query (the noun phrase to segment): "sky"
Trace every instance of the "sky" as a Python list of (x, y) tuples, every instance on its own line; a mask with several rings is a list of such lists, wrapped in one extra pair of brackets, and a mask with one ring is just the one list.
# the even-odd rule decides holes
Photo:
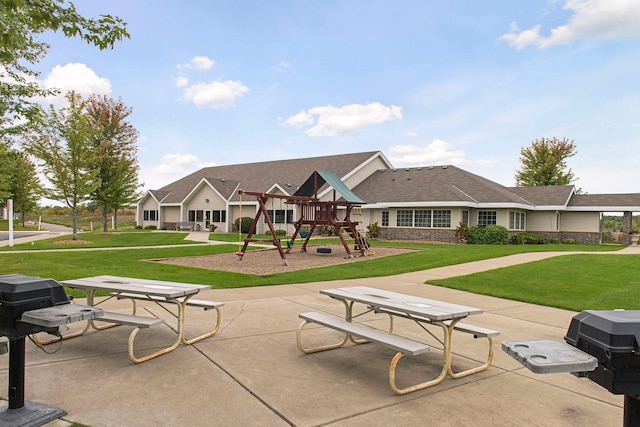
[[(438, 1), (412, 0), (218, 1), (112, 0), (105, 2), (78, 0), (74, 4), (83, 16), (115, 15), (127, 22), (131, 37), (116, 44), (115, 49), (102, 51), (78, 39), (68, 39), (58, 33), (44, 33), (40, 39), (52, 45), (47, 56), (37, 66), (41, 85), (76, 91), (83, 95), (105, 94), (134, 109), (128, 120), (140, 133), (138, 158), (143, 189), (158, 189), (202, 167), (380, 150), (396, 168), (451, 164), (506, 186), (516, 186), (514, 175), (520, 167), (520, 150), (540, 138), (566, 138), (575, 142), (578, 153), (566, 163), (577, 178), (575, 186), (588, 194), (640, 193), (640, 0), (458, 0)], [(60, 98), (46, 102), (60, 105)]]

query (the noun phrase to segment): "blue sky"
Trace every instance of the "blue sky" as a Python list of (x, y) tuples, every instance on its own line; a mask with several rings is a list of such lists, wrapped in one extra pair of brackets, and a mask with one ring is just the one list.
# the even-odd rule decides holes
[(507, 186), (513, 186), (521, 149), (540, 137), (565, 137), (576, 142), (578, 154), (567, 162), (578, 179), (574, 184), (590, 194), (640, 192), (640, 3), (636, 0), (551, 0), (345, 1), (149, 1), (113, 0), (106, 2), (83, 0), (74, 2), (83, 15), (115, 14), (127, 22), (131, 38), (117, 44), (114, 50), (101, 51), (80, 41), (49, 33), (42, 38), (53, 46), (38, 67), (43, 85), (75, 90), (88, 97), (91, 93), (106, 94), (134, 109), (129, 121), (140, 131), (139, 160), (145, 190), (159, 188), (201, 167), (376, 150), (382, 151), (395, 167), (452, 164)]

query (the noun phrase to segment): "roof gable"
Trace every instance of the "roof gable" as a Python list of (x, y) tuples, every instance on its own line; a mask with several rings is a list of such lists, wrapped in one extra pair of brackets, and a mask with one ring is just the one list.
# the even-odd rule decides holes
[[(378, 151), (367, 152), (308, 158), (283, 160), (231, 165), (208, 167), (195, 172), (160, 189), (160, 191), (170, 194), (166, 197), (165, 203), (181, 203), (196, 186), (205, 178), (212, 184), (217, 181), (221, 185), (232, 182), (239, 183), (241, 188), (248, 191), (267, 192), (276, 182), (282, 189), (291, 188), (291, 194), (316, 170), (322, 170), (335, 173), (339, 177), (343, 177), (372, 159), (383, 155)], [(228, 201), (239, 201), (239, 196), (237, 191), (228, 192), (226, 187), (220, 193), (226, 195)], [(217, 189), (218, 184), (214, 184)]]
[(382, 203), (397, 203), (430, 202), (450, 203), (454, 205), (491, 203), (500, 204), (506, 203), (528, 205), (528, 202), (505, 187), (492, 181), (450, 165), (444, 166), (435, 166), (377, 171), (366, 180), (352, 190), (369, 204)]

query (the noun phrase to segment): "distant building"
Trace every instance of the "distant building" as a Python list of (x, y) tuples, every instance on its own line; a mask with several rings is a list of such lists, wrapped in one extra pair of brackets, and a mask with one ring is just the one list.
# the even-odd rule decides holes
[[(349, 189), (366, 203), (362, 205), (360, 221), (363, 227), (375, 222), (381, 227), (381, 238), (386, 239), (455, 242), (455, 229), (461, 222), (470, 225), (502, 225), (512, 233), (527, 232), (562, 241), (571, 238), (580, 243), (601, 243), (602, 212), (623, 212), (626, 236), (630, 232), (632, 213), (640, 211), (640, 193), (584, 195), (576, 194), (575, 186), (506, 187), (454, 166), (429, 166), (395, 169), (380, 151), (211, 167), (204, 168), (157, 190), (148, 190), (137, 205), (136, 223), (143, 227), (151, 225), (169, 230), (183, 223), (204, 231), (214, 224), (220, 232), (232, 232), (235, 219), (241, 216), (253, 218), (258, 210), (255, 198), (241, 198), (237, 190), (292, 195), (315, 170), (332, 172), (339, 176)], [(276, 226), (290, 233), (297, 218), (296, 207), (274, 199), (273, 206), (266, 206), (272, 212)], [(326, 187), (319, 195), (320, 200), (329, 200), (335, 197), (331, 187)], [(265, 232), (265, 224), (257, 224), (257, 233)]]

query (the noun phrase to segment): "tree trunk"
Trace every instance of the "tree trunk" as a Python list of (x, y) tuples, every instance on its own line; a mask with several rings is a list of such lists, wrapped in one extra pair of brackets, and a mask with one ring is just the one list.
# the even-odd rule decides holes
[(114, 219), (113, 229), (117, 229), (117, 223), (118, 225), (117, 218), (117, 213), (118, 209), (116, 206), (114, 209), (114, 215), (113, 213)]
[(78, 240), (77, 235), (77, 205), (72, 206), (72, 240)]
[(107, 209), (106, 205), (103, 205), (101, 208), (102, 212), (103, 232), (107, 232), (108, 230), (108, 226)]

